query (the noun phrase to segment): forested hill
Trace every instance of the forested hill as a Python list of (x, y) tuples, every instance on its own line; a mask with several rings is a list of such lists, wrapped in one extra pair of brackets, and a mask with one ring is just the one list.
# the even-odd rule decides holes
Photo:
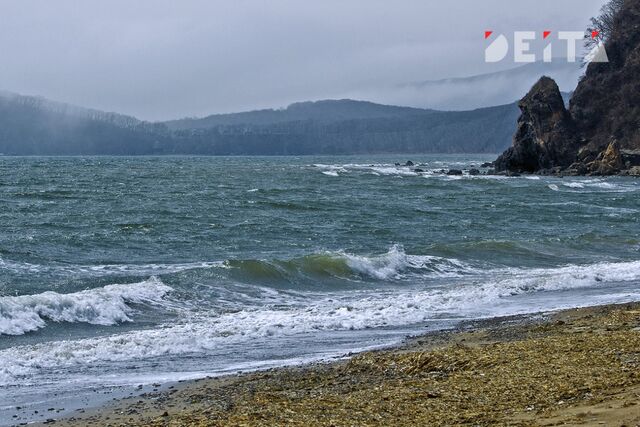
[(345, 99), (341, 100), (326, 100), (311, 102), (300, 102), (292, 104), (283, 109), (266, 109), (237, 113), (212, 115), (202, 118), (188, 118), (164, 122), (171, 130), (202, 129), (223, 125), (240, 125), (244, 124), (259, 125), (267, 125), (290, 122), (312, 120), (316, 122), (325, 123), (350, 120), (389, 118), (428, 114), (434, 110), (384, 105), (363, 101)]
[(312, 119), (262, 125), (221, 125), (207, 129), (192, 129), (175, 131), (174, 135), (182, 142), (181, 148), (193, 153), (210, 154), (255, 154), (270, 155), (397, 153), (426, 153), (495, 152), (510, 144), (518, 111), (514, 103), (509, 105), (459, 112), (442, 112), (429, 110), (398, 116), (328, 121)]
[(233, 114), (214, 115), (201, 119), (184, 119), (161, 123), (144, 122), (128, 116), (77, 107), (37, 98), (5, 93), (0, 93), (0, 153), (7, 155), (153, 155), (176, 154), (229, 155), (276, 155), (398, 153), (440, 152), (445, 153), (497, 153), (509, 146), (519, 112), (516, 103), (468, 111), (449, 112), (375, 104), (368, 102), (348, 100), (333, 100), (297, 103), (280, 110), (263, 110)]
[(160, 147), (165, 146), (171, 141), (165, 126), (141, 121), (133, 117), (74, 106), (44, 99), (39, 97), (23, 96), (0, 91), (0, 153), (4, 155), (87, 155), (98, 154), (131, 155), (149, 154)]

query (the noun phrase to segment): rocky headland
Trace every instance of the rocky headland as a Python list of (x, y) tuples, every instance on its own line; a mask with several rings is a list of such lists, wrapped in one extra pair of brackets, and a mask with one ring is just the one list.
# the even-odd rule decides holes
[(555, 80), (545, 76), (540, 79), (520, 101), (518, 105), (521, 111), (512, 145), (495, 162), (495, 172), (504, 174), (521, 173), (568, 175), (629, 175), (640, 176), (640, 0), (619, 1), (619, 8), (614, 15), (611, 29), (606, 36), (604, 44), (609, 62), (590, 62), (571, 99), (567, 110)]

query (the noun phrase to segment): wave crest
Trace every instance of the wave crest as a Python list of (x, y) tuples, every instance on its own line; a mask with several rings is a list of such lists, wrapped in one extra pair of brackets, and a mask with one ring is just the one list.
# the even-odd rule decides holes
[(43, 273), (66, 276), (91, 277), (143, 275), (148, 276), (177, 273), (190, 270), (214, 268), (222, 266), (220, 262), (167, 263), (151, 264), (114, 264), (92, 265), (57, 264), (47, 265), (7, 260), (0, 256), (0, 268), (19, 274), (39, 274)]
[(61, 322), (72, 322), (88, 323), (98, 325), (110, 325), (131, 321), (130, 316), (133, 310), (128, 304), (157, 303), (172, 289), (164, 284), (157, 278), (152, 277), (146, 281), (130, 284), (115, 284), (93, 289), (67, 294), (62, 294), (50, 291), (35, 295), (9, 296), (0, 297), (0, 335), (19, 335), (45, 327), (46, 321)]
[(283, 279), (297, 275), (320, 277), (331, 277), (345, 279), (357, 279), (361, 278), (378, 280), (401, 279), (408, 273), (416, 273), (423, 276), (454, 277), (472, 272), (473, 268), (459, 260), (427, 255), (408, 255), (401, 245), (394, 245), (385, 253), (380, 255), (366, 256), (350, 254), (342, 251), (308, 255), (288, 260), (229, 260), (224, 263), (227, 267), (237, 269), (240, 274), (246, 275), (253, 279)]
[(369, 257), (347, 254), (343, 254), (346, 260), (347, 265), (354, 271), (378, 279), (383, 280), (391, 278), (399, 278), (405, 272), (413, 270), (416, 271), (427, 272), (434, 276), (458, 276), (462, 274), (470, 273), (473, 269), (468, 265), (456, 259), (446, 258), (436, 256), (420, 255), (410, 255), (405, 252), (402, 246), (398, 245), (393, 245), (387, 253), (379, 256)]
[[(605, 262), (586, 265), (570, 265), (548, 268), (505, 268), (484, 271), (470, 280), (444, 287), (381, 288), (374, 291), (345, 291), (306, 300), (293, 299), (280, 301), (276, 304), (229, 311), (205, 311), (182, 317), (180, 323), (165, 323), (154, 328), (126, 332), (107, 336), (15, 347), (0, 351), (0, 384), (12, 384), (43, 369), (56, 368), (100, 362), (123, 362), (163, 356), (202, 353), (259, 339), (271, 340), (278, 337), (327, 331), (338, 331), (414, 325), (440, 317), (471, 318), (527, 313), (599, 303), (629, 301), (637, 298), (639, 294), (628, 287), (640, 280), (640, 260), (614, 263)], [(561, 300), (555, 291), (604, 288), (613, 283), (625, 284), (615, 293), (595, 295), (589, 299), (586, 292), (580, 300)], [(122, 298), (136, 298), (140, 301), (149, 300), (170, 289), (158, 283), (159, 288), (150, 287)], [(537, 299), (512, 299), (525, 294), (539, 294)]]

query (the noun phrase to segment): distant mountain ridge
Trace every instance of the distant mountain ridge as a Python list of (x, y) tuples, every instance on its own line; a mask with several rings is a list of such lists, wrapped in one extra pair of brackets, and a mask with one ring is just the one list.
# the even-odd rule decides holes
[(258, 125), (266, 125), (289, 122), (309, 120), (315, 120), (319, 122), (329, 122), (364, 119), (398, 117), (413, 115), (427, 114), (434, 111), (426, 109), (385, 105), (364, 101), (359, 101), (348, 99), (330, 100), (311, 101), (294, 103), (283, 109), (264, 109), (238, 113), (216, 114), (201, 118), (188, 118), (164, 122), (170, 130), (187, 129), (201, 129), (224, 125), (241, 125), (245, 124)]
[(226, 154), (237, 155), (248, 154), (271, 155), (340, 154), (393, 153), (493, 153), (510, 144), (514, 121), (518, 112), (515, 103), (502, 106), (459, 112), (446, 112), (426, 110), (418, 114), (412, 113), (404, 116), (330, 121), (304, 120), (263, 125), (221, 125), (206, 129), (187, 129), (174, 131), (174, 135), (183, 141), (181, 148), (197, 154)]
[(511, 104), (468, 111), (449, 112), (407, 107), (392, 106), (345, 99), (295, 103), (284, 109), (255, 111), (232, 114), (213, 115), (200, 119), (186, 119), (155, 123), (142, 121), (130, 116), (79, 107), (35, 97), (0, 93), (0, 153), (7, 155), (152, 155), (181, 154), (220, 155), (280, 155), (444, 152), (448, 153), (477, 152), (493, 153), (501, 151), (509, 145), (518, 111), (515, 104)]

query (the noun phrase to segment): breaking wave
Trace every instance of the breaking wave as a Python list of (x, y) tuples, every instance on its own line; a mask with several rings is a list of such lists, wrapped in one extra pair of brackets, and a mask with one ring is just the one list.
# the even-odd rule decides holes
[(473, 267), (459, 260), (434, 256), (420, 255), (407, 255), (401, 245), (393, 245), (387, 253), (379, 256), (369, 257), (347, 254), (342, 254), (348, 266), (353, 270), (359, 273), (378, 279), (398, 278), (403, 272), (412, 271), (428, 272), (430, 276), (451, 277), (472, 273), (476, 271)]
[(17, 273), (26, 273), (30, 274), (41, 273), (46, 273), (56, 275), (65, 275), (91, 277), (116, 276), (153, 276), (176, 273), (195, 269), (220, 267), (223, 263), (219, 262), (168, 263), (146, 264), (113, 264), (91, 265), (59, 264), (46, 265), (24, 262), (19, 262), (0, 258), (0, 269), (11, 271)]
[[(0, 383), (10, 383), (37, 370), (102, 362), (120, 362), (164, 356), (219, 351), (224, 345), (307, 333), (407, 326), (442, 317), (472, 318), (523, 313), (560, 308), (562, 304), (552, 292), (547, 298), (511, 300), (520, 295), (577, 289), (607, 287), (614, 283), (634, 283), (640, 280), (640, 261), (530, 269), (506, 268), (486, 271), (451, 286), (402, 288), (348, 291), (309, 295), (307, 299), (286, 299), (286, 292), (278, 304), (252, 307), (224, 312), (216, 311), (196, 312), (183, 316), (180, 323), (166, 323), (151, 329), (132, 331), (109, 336), (16, 347), (0, 351)], [(37, 316), (105, 324), (128, 320), (127, 302), (154, 302), (170, 289), (156, 280), (146, 284), (120, 285), (63, 296), (56, 294), (42, 301), (54, 314), (46, 314), (29, 300), (20, 300), (20, 308)], [(586, 298), (574, 300), (563, 303), (575, 306), (590, 303)], [(85, 311), (83, 300), (89, 300), (93, 308)], [(60, 298), (70, 298), (68, 312)], [(637, 299), (638, 292), (625, 294), (627, 299)], [(600, 302), (616, 295), (608, 292)], [(504, 299), (511, 299), (508, 304), (499, 304)], [(366, 260), (364, 270), (368, 269), (370, 260)]]
[(554, 191), (584, 193), (594, 193), (605, 192), (618, 193), (637, 192), (639, 187), (633, 182), (611, 182), (600, 179), (582, 179), (562, 183), (562, 189), (556, 184), (548, 184), (547, 187)]
[(224, 266), (235, 269), (253, 279), (272, 279), (283, 278), (298, 275), (321, 277), (326, 276), (347, 279), (373, 279), (377, 280), (400, 279), (411, 273), (434, 277), (454, 277), (475, 272), (474, 268), (467, 264), (455, 259), (424, 255), (408, 255), (401, 245), (394, 245), (385, 253), (381, 255), (365, 256), (356, 255), (343, 252), (328, 252), (309, 255), (288, 260), (229, 260), (224, 262)]
[(142, 282), (130, 284), (115, 284), (93, 289), (67, 294), (62, 294), (50, 291), (34, 295), (10, 296), (0, 297), (0, 335), (19, 335), (45, 327), (47, 321), (77, 323), (87, 323), (97, 325), (112, 325), (123, 322), (129, 322), (133, 309), (129, 304), (154, 304), (159, 302), (172, 288), (163, 284), (159, 279), (154, 277)]

